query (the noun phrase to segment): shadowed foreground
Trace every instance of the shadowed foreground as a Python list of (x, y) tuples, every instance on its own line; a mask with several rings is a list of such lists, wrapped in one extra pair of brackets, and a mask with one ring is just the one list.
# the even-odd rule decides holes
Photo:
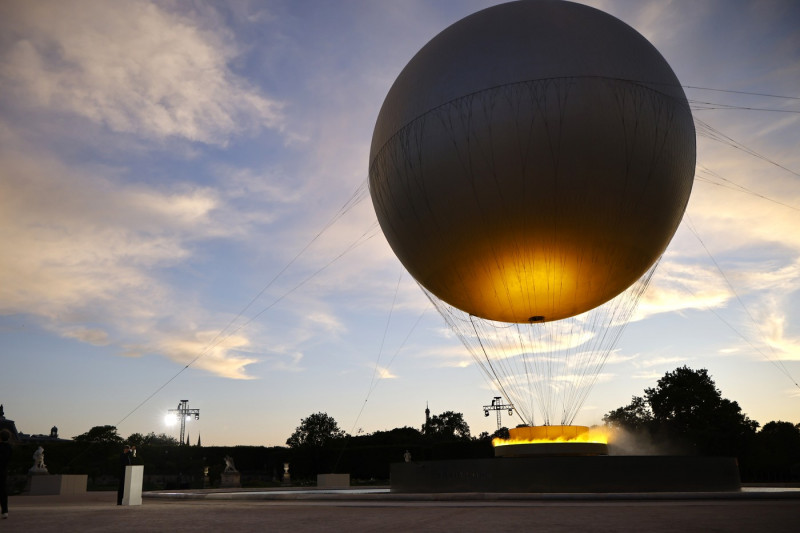
[(800, 501), (796, 499), (758, 499), (736, 500), (715, 499), (677, 500), (507, 500), (458, 499), (417, 501), (348, 499), (329, 501), (301, 500), (195, 500), (145, 499), (142, 507), (115, 506), (115, 492), (102, 492), (76, 496), (11, 496), (9, 519), (0, 521), (0, 531), (52, 532), (77, 531), (85, 532), (198, 531), (272, 531), (285, 532), (324, 531), (394, 532), (417, 531), (488, 531), (493, 529), (546, 532), (553, 531), (642, 531), (657, 532), (722, 531), (726, 532), (795, 531), (800, 520)]

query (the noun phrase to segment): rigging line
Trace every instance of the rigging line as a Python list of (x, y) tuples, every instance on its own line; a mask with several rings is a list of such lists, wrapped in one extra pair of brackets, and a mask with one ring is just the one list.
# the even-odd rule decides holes
[[(386, 368), (388, 368), (405, 345), (405, 344), (415, 330), (424, 315), (431, 305), (429, 301), (429, 303), (420, 314), (403, 341), (395, 353)], [(368, 401), (369, 397), (375, 389), (380, 381), (385, 378), (381, 375), (375, 382), (374, 386), (371, 386), (359, 412), (351, 429), (354, 429), (358, 422)]]
[[(251, 323), (262, 314), (276, 305), (285, 298), (300, 288), (319, 274), (328, 268), (342, 257), (351, 251), (369, 240), (377, 234), (374, 231), (377, 226), (377, 222), (374, 222), (367, 231), (366, 231), (343, 251), (331, 260), (273, 301), (231, 332), (217, 343), (218, 344), (222, 342)], [(202, 355), (198, 355), (193, 361), (188, 364), (186, 368), (202, 357)]]
[[(477, 333), (477, 326), (487, 326), (487, 321), (479, 319), (475, 322), (464, 312), (447, 304), (430, 293), (420, 285), (430, 302), (436, 309), (467, 350), (479, 369), (484, 380), (491, 389), (499, 390), (515, 408), (515, 412), (522, 421), (526, 422), (519, 410), (519, 403), (514, 400), (519, 398), (515, 395), (508, 395), (506, 390), (500, 385), (497, 376), (493, 376), (489, 368), (483, 361), (479, 354), (483, 347), (480, 340), (482, 337), (488, 340), (488, 336)], [(471, 325), (472, 333), (468, 333)], [(466, 325), (470, 321), (470, 326)]]
[[(424, 315), (431, 305), (430, 301), (422, 311), (402, 342), (388, 363), (386, 368), (388, 369), (396, 357), (400, 352), (414, 331)], [(374, 385), (371, 383), (366, 396), (356, 417), (350, 430), (350, 434), (352, 434), (362, 415), (370, 396), (377, 386), (378, 383), (385, 377), (379, 376), (377, 380), (374, 380), (375, 373), (373, 376)], [(349, 441), (348, 438), (342, 448), (334, 466), (334, 471), (336, 470)], [(400, 280), (398, 280), (398, 289), (399, 287)], [(381, 352), (383, 347), (383, 343), (382, 341)]]
[(221, 336), (239, 320), (252, 306), (296, 261), (337, 221), (365, 198), (365, 193), (367, 181), (366, 178), (356, 189), (348, 199), (314, 237), (281, 269), (239, 312), (224, 328), (220, 330), (217, 334), (200, 353), (199, 357), (194, 359), (189, 365), (193, 364), (198, 358), (207, 354), (208, 350), (216, 346), (215, 342)]
[(495, 370), (492, 365), (483, 343), (475, 325), (473, 318), (477, 318), (470, 314), (469, 317), (470, 323), (472, 324), (473, 330), (480, 346), (482, 352), (492, 372), (495, 381), (499, 389), (506, 398), (509, 398), (509, 396), (499, 379)]
[[(785, 374), (788, 379), (796, 386), (800, 389), (800, 386), (788, 372), (784, 367), (778, 365), (775, 360), (770, 359), (762, 350), (755, 345), (744, 335), (712, 308), (709, 306), (704, 305), (699, 308), (710, 312), (716, 316), (719, 320), (740, 337), (754, 350), (765, 358), (769, 362), (775, 366), (778, 370)], [(684, 286), (682, 288), (691, 295), (696, 296), (688, 287)]]
[(598, 380), (600, 371), (605, 364), (612, 350), (614, 350), (619, 341), (623, 332), (630, 322), (630, 318), (635, 312), (638, 307), (638, 303), (641, 297), (650, 285), (654, 274), (660, 263), (663, 256), (657, 259), (655, 263), (634, 286), (634, 290), (621, 301), (620, 306), (621, 315), (619, 324), (614, 326), (616, 331), (613, 335), (614, 337), (603, 351), (602, 360), (599, 364), (598, 369), (594, 374), (582, 397), (578, 402), (573, 417), (577, 415), (578, 412), (588, 397), (589, 392), (593, 389)]
[(371, 391), (373, 386), (378, 369), (389, 327), (399, 291), (399, 287), (403, 277), (403, 271), (402, 268), (398, 280), (390, 309), (387, 318), (378, 353), (378, 356), (374, 366), (368, 391)]
[(116, 423), (119, 425), (145, 404), (198, 360), (208, 354), (208, 351), (220, 344), (251, 323), (262, 314), (268, 310), (326, 269), (347, 253), (366, 242), (376, 234), (374, 234), (364, 237), (378, 225), (376, 221), (359, 238), (348, 246), (345, 250), (335, 257), (329, 262), (279, 297), (248, 320), (231, 331), (221, 339), (219, 334), (213, 343), (208, 345), (204, 350), (176, 373), (166, 382), (158, 388), (132, 410)]
[[(431, 303), (429, 301), (426, 307), (422, 311), (402, 342), (391, 358), (387, 364), (386, 369), (390, 368), (394, 360), (401, 351), (405, 346), (407, 342), (411, 335), (416, 329), (421, 320), (427, 311), (431, 307)], [(376, 379), (375, 385), (371, 388), (370, 394), (377, 386), (378, 382), (385, 378), (381, 375), (377, 381)]]
[[(408, 128), (416, 121), (422, 118), (429, 113), (454, 105), (457, 101), (472, 98), (480, 93), (497, 90), (514, 85), (521, 85), (540, 84), (544, 82), (548, 82), (581, 79), (585, 78), (592, 79), (597, 78), (629, 83), (647, 89), (652, 89), (649, 85), (660, 85), (670, 87), (677, 87), (678, 85), (668, 83), (599, 76), (564, 76), (555, 78), (521, 80), (513, 83), (484, 88), (440, 104), (423, 112), (419, 115), (410, 119), (406, 124), (386, 141), (376, 153), (372, 163), (376, 162), (379, 156), (395, 136), (402, 134), (402, 130)], [(685, 85), (680, 85), (682, 88), (722, 92), (755, 96), (760, 96), (793, 100), (800, 100), (800, 97), (731, 90), (719, 89)]]
[[(743, 302), (716, 260), (712, 255), (699, 235), (690, 218), (687, 213), (687, 227), (697, 239), (733, 294), (739, 303), (758, 330), (760, 330), (758, 323)], [(766, 343), (773, 355), (772, 359), (766, 356), (761, 350), (757, 348), (742, 334), (736, 330), (726, 321), (721, 318), (717, 313), (712, 310), (717, 317), (730, 327), (752, 347), (786, 375), (794, 385), (800, 388), (800, 384), (796, 381), (783, 363), (783, 361), (776, 356), (774, 349), (771, 344)]]
[(744, 194), (748, 194), (782, 206), (796, 211), (800, 211), (800, 208), (784, 203), (774, 199), (752, 191), (745, 189), (742, 187), (735, 184), (727, 185), (723, 183), (719, 183), (707, 178), (699, 176), (695, 176), (696, 181), (701, 182), (739, 192)]
[(689, 89), (702, 90), (728, 93), (748, 95), (753, 96), (759, 96), (775, 98), (794, 100), (800, 100), (800, 97), (780, 95), (752, 92), (721, 89), (702, 87), (697, 86), (683, 85), (684, 88)]
[(751, 111), (774, 112), (783, 113), (800, 114), (800, 110), (779, 109), (773, 108), (761, 108), (746, 106), (741, 106), (730, 104), (692, 100), (688, 100), (690, 106), (694, 111), (709, 110), (742, 110)]
[(796, 172), (753, 150), (735, 140), (696, 117), (694, 117), (696, 126), (701, 126), (697, 129), (698, 135), (703, 135), (717, 141), (732, 147), (771, 164), (788, 172), (796, 176), (800, 177), (800, 173)]
[[(536, 387), (535, 383), (536, 375), (534, 370), (536, 366), (533, 360), (533, 355), (535, 347), (530, 335), (532, 324), (528, 325), (524, 330), (519, 324), (516, 324), (515, 329), (517, 333), (513, 343), (509, 343), (509, 345), (518, 345), (517, 349), (517, 353), (522, 362), (522, 366), (525, 371), (525, 382), (528, 390), (534, 390)], [(525, 413), (529, 412), (530, 421), (529, 424), (534, 426), (534, 417), (535, 409), (533, 402), (529, 394), (528, 400), (524, 405)]]
[(696, 180), (747, 194), (769, 201), (796, 211), (800, 211), (800, 208), (785, 203), (774, 199), (754, 191), (725, 178), (717, 173), (703, 166), (700, 168), (715, 178), (726, 182), (728, 185), (716, 182), (709, 178), (704, 176), (695, 176)]
[(577, 360), (578, 378), (569, 397), (564, 403), (565, 419), (571, 422), (577, 414), (597, 381), (600, 373), (609, 355), (617, 344), (632, 314), (635, 310), (639, 299), (649, 283), (660, 259), (646, 271), (647, 272), (629, 288), (609, 302), (588, 312), (584, 316), (586, 320), (592, 324), (588, 329), (597, 332), (583, 352), (575, 350)]

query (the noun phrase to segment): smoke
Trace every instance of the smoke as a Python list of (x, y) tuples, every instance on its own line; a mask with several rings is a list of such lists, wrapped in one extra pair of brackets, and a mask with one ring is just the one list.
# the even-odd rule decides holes
[(686, 445), (665, 439), (646, 430), (634, 430), (606, 427), (607, 434), (609, 455), (691, 455), (692, 451)]

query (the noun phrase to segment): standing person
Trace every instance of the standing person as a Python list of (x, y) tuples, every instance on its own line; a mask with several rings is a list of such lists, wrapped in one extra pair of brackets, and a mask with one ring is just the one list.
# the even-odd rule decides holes
[(126, 469), (125, 467), (132, 464), (132, 459), (131, 448), (129, 445), (125, 445), (119, 459), (119, 473), (120, 477), (118, 489), (117, 505), (122, 505), (124, 490)]
[(7, 481), (7, 474), (8, 466), (12, 454), (12, 450), (9, 442), (11, 435), (8, 430), (4, 429), (0, 433), (0, 508), (2, 519), (8, 519), (8, 504)]

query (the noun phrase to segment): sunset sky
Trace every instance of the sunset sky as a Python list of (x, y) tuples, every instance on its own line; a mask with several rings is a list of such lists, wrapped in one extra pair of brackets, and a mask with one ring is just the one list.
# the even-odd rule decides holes
[[(0, 402), (22, 432), (75, 436), (96, 425), (115, 424), (123, 437), (136, 432), (177, 433), (163, 424), (163, 415), (185, 398), (202, 416), (186, 425), (193, 442), (201, 435), (204, 445), (283, 445), (302, 418), (322, 410), (350, 434), (423, 424), (426, 403), (434, 415), (449, 410), (463, 413), (474, 435), (496, 429), (495, 417), (484, 418), (482, 407), (497, 394), (391, 251), (378, 226), (367, 188), (368, 149), (380, 105), (399, 71), (428, 40), (460, 18), (498, 2), (473, 0), (152, 2), (5, 0), (0, 5)], [(707, 368), (721, 392), (761, 425), (774, 419), (800, 423), (800, 59), (800, 4), (794, 0), (750, 2), (725, 0), (585, 1), (619, 18), (651, 40), (681, 80), (694, 111), (698, 135), (697, 178), (686, 215), (642, 302), (637, 320), (630, 324), (575, 422), (591, 425), (678, 366)]]

